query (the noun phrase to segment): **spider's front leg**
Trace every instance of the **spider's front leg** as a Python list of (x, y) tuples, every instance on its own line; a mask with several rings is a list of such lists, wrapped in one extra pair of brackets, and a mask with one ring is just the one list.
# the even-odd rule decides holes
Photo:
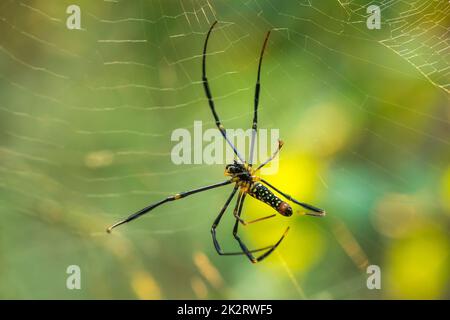
[[(289, 227), (287, 228), (279, 240), (264, 253), (257, 257), (253, 257), (252, 251), (248, 250), (247, 246), (244, 243), (240, 238), (238, 234), (238, 231), (239, 221), (237, 218), (233, 229), (233, 235), (234, 237), (238, 242), (241, 248), (246, 255), (252, 263), (256, 263), (261, 261), (271, 254), (279, 245), (286, 235), (289, 230)], [(241, 198), (241, 200), (239, 204), (237, 204), (238, 208), (237, 215), (240, 218), (241, 213), (246, 194), (244, 193)]]

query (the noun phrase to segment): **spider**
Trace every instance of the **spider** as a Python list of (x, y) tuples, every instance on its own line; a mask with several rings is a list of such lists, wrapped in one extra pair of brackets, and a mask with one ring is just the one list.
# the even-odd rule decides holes
[[(296, 200), (257, 175), (260, 169), (276, 157), (283, 145), (280, 139), (277, 150), (264, 162), (257, 167), (253, 168), (253, 154), (258, 122), (258, 110), (260, 90), (260, 75), (263, 56), (271, 31), (267, 32), (260, 54), (258, 68), (254, 99), (254, 108), (250, 148), (249, 161), (245, 161), (227, 135), (226, 131), (217, 114), (206, 74), (206, 58), (208, 41), (211, 33), (217, 22), (216, 20), (210, 27), (204, 43), (202, 59), (202, 80), (206, 96), (217, 127), (223, 137), (232, 149), (236, 158), (232, 164), (226, 165), (225, 174), (230, 178), (226, 181), (175, 194), (148, 206), (132, 214), (128, 217), (112, 225), (107, 230), (108, 234), (117, 226), (131, 221), (166, 203), (184, 198), (191, 195), (232, 184), (234, 184), (234, 188), (220, 211), (211, 228), (212, 240), (218, 255), (246, 255), (252, 263), (260, 262), (271, 254), (279, 246), (289, 230), (289, 226), (275, 244), (261, 248), (249, 250), (238, 234), (239, 224), (248, 225), (277, 216), (274, 214), (249, 221), (241, 219), (241, 213), (244, 202), (247, 195), (267, 204), (282, 215), (288, 217), (293, 214), (292, 207), (286, 202), (282, 200), (269, 189), (271, 189), (286, 199), (306, 209), (306, 214), (313, 216), (325, 216), (325, 211), (314, 206)], [(223, 251), (216, 237), (216, 230), (224, 213), (238, 191), (237, 200), (234, 209), (235, 224), (233, 230), (233, 235), (239, 244), (242, 251), (236, 252), (227, 252)]]

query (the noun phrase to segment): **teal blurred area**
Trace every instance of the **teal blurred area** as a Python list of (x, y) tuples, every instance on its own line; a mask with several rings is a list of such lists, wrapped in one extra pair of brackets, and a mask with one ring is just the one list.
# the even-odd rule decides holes
[[(369, 30), (366, 25), (368, 1), (184, 1), (142, 0), (76, 1), (81, 11), (81, 30), (68, 30), (66, 9), (73, 1), (4, 1), (0, 6), (0, 298), (31, 299), (449, 299), (450, 132), (449, 87), (448, 1), (381, 1), (381, 30)], [(201, 83), (201, 54), (207, 30), (214, 20), (220, 20), (209, 41), (208, 76), (219, 114), (226, 128), (250, 128), (258, 57), (266, 31), (272, 30), (263, 64), (259, 128), (279, 129), (283, 143), (278, 174), (264, 177), (293, 196), (326, 209), (328, 216), (319, 219), (296, 214), (289, 219), (281, 216), (239, 229), (242, 237), (252, 248), (273, 244), (288, 225), (292, 229), (277, 251), (262, 263), (253, 265), (243, 256), (224, 257), (216, 255), (210, 233), (211, 225), (232, 189), (228, 186), (170, 203), (108, 235), (106, 227), (126, 215), (171, 194), (224, 180), (223, 165), (175, 165), (171, 160), (171, 133), (180, 127), (192, 131), (194, 121), (202, 121), (205, 129), (215, 127)], [(218, 230), (220, 242), (229, 252), (240, 249), (232, 235), (233, 216), (230, 208)], [(250, 198), (243, 209), (248, 220), (273, 213), (271, 208)], [(67, 269), (72, 264), (81, 268), (81, 290), (67, 290)], [(381, 290), (367, 289), (368, 265), (379, 265), (382, 277)]]

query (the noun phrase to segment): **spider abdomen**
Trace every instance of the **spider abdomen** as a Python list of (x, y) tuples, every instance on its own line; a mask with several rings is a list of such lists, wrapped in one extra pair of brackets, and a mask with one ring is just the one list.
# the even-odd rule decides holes
[(292, 210), (291, 206), (287, 203), (283, 201), (278, 197), (264, 185), (258, 182), (259, 183), (254, 183), (250, 189), (249, 194), (253, 197), (267, 204), (281, 214), (285, 216), (292, 216)]

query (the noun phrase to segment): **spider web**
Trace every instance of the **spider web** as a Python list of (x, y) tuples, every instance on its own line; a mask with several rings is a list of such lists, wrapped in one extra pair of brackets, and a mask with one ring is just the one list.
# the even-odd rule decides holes
[[(225, 191), (215, 191), (201, 200), (186, 199), (186, 204), (167, 208), (139, 223), (123, 237), (107, 238), (103, 228), (131, 210), (195, 184), (201, 186), (223, 179), (221, 166), (176, 166), (170, 162), (170, 135), (175, 128), (192, 128), (194, 120), (202, 120), (205, 126), (214, 127), (202, 90), (200, 74), (201, 49), (206, 31), (214, 19), (221, 21), (210, 41), (208, 72), (218, 111), (227, 128), (249, 127), (257, 58), (264, 32), (274, 29), (263, 69), (260, 128), (278, 128), (293, 112), (314, 122), (321, 120), (311, 116), (323, 93), (327, 102), (337, 100), (356, 123), (353, 133), (365, 141), (371, 141), (372, 148), (364, 148), (356, 141), (343, 146), (331, 167), (333, 171), (352, 178), (379, 196), (385, 183), (392, 190), (403, 190), (416, 183), (408, 170), (403, 171), (378, 156), (380, 150), (390, 152), (391, 158), (421, 159), (401, 138), (430, 145), (427, 169), (434, 177), (444, 170), (445, 163), (436, 150), (448, 149), (448, 124), (442, 106), (448, 103), (449, 77), (449, 3), (445, 1), (381, 1), (382, 29), (373, 31), (365, 28), (367, 1), (336, 1), (332, 6), (316, 1), (298, 1), (289, 6), (273, 1), (244, 1), (233, 4), (223, 1), (79, 1), (82, 17), (82, 30), (67, 30), (65, 24), (68, 1), (4, 1), (0, 6), (0, 26), (5, 31), (0, 38), (0, 136), (0, 177), (3, 239), (0, 260), (10, 267), (2, 275), (2, 296), (23, 297), (41, 285), (36, 274), (42, 272), (51, 286), (37, 297), (54, 297), (60, 285), (50, 275), (60, 273), (72, 258), (90, 268), (96, 263), (105, 267), (113, 255), (119, 284), (128, 287), (132, 282), (133, 293), (123, 293), (123, 297), (147, 297), (144, 289), (153, 288), (154, 297), (182, 297), (201, 296), (207, 283), (218, 296), (246, 297), (252, 293), (237, 294), (246, 285), (228, 284), (235, 294), (226, 296), (227, 289), (214, 272), (216, 268), (229, 279), (242, 279), (226, 271), (233, 264), (214, 259), (215, 268), (202, 258), (192, 264), (192, 252), (199, 250), (212, 253), (208, 230), (214, 217), (203, 212), (224, 202)], [(294, 297), (353, 297), (366, 294), (364, 267), (383, 249), (374, 243), (362, 228), (349, 224), (350, 216), (344, 216), (313, 224), (345, 258), (341, 266), (356, 265), (356, 271), (344, 274), (321, 267), (315, 274), (324, 281), (318, 285), (311, 283), (304, 289), (285, 256), (279, 255), (280, 269), (292, 284), (290, 295)], [(326, 194), (323, 199), (336, 212), (343, 212), (345, 205), (368, 215), (364, 202), (347, 197), (332, 175), (317, 172), (317, 194)], [(281, 132), (290, 148), (312, 149), (318, 134), (326, 134), (332, 127), (310, 127), (299, 131), (300, 139), (283, 126)], [(174, 286), (170, 279), (184, 261), (198, 268), (202, 278), (193, 278), (191, 285)], [(382, 80), (402, 84), (407, 95), (418, 87), (423, 88), (419, 108), (403, 103), (404, 95), (384, 91), (388, 87)], [(22, 280), (20, 288), (8, 291), (18, 276), (28, 268), (26, 257), (37, 263), (37, 271)], [(379, 175), (381, 181), (375, 182), (353, 170), (353, 164), (366, 166)], [(87, 293), (87, 297), (121, 297), (109, 287)], [(360, 84), (357, 69), (374, 72), (374, 81), (364, 85)], [(105, 276), (93, 270), (89, 281), (106, 281)], [(38, 256), (40, 250), (50, 257), (62, 256), (58, 263)], [(24, 235), (41, 240), (31, 247)], [(247, 281), (262, 281), (263, 271)], [(423, 103), (427, 98), (436, 101), (431, 107)], [(175, 257), (166, 251), (179, 249)], [(275, 282), (268, 288), (278, 288)], [(299, 89), (296, 82), (306, 86)]]
[[(387, 1), (378, 2), (383, 18), (382, 28), (386, 30), (378, 42), (393, 51), (417, 69), (425, 78), (438, 87), (449, 93), (449, 61), (450, 57), (448, 16), (450, 9), (450, 5), (448, 1), (433, 0), (429, 1)], [(349, 21), (356, 26), (366, 24), (367, 17), (366, 6), (362, 6), (358, 1), (339, 2), (348, 14)]]

